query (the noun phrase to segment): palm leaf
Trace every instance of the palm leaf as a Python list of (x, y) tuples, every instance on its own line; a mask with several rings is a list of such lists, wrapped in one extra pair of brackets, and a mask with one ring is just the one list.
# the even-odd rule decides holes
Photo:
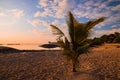
[(60, 38), (57, 42), (60, 46), (60, 47), (64, 49), (65, 48), (65, 44), (63, 40)]
[[(52, 31), (54, 35), (58, 35), (58, 39), (56, 40), (58, 40), (58, 44), (63, 48), (67, 48), (66, 49), (70, 48), (69, 42), (67, 38), (64, 34), (60, 29), (53, 25), (49, 25), (52, 27)], [(64, 35), (65, 40), (63, 41), (64, 40), (60, 38), (63, 37)]]
[(104, 21), (105, 19), (105, 17), (101, 17), (101, 18), (91, 21), (90, 21), (85, 24), (86, 25), (85, 29), (86, 27), (86, 30), (88, 30), (92, 28), (96, 25), (99, 24), (99, 23)]
[(77, 43), (78, 43), (88, 37), (88, 33), (89, 34), (87, 30), (84, 29), (84, 26), (86, 26), (82, 23), (80, 23), (76, 20), (71, 12), (69, 12), (68, 16), (69, 14), (68, 18), (69, 16), (68, 20), (67, 25), (68, 23), (69, 32), (71, 41), (74, 46), (76, 42)]
[(104, 19), (106, 18), (102, 17), (96, 20), (90, 21), (84, 24), (82, 23), (78, 23), (76, 20), (75, 24), (76, 22), (75, 27), (75, 40), (77, 43), (81, 43), (79, 42), (83, 41), (89, 37), (90, 33), (90, 29), (92, 28), (99, 23), (104, 21)]
[(71, 43), (74, 43), (74, 27), (73, 18), (74, 18), (71, 12), (68, 12), (68, 18), (67, 22), (69, 33)]
[(69, 48), (69, 43), (66, 37), (64, 42), (63, 39), (59, 38), (61, 39), (57, 39), (59, 40), (57, 41), (61, 48), (65, 49), (69, 49), (70, 47)]
[(88, 48), (91, 47), (89, 45), (91, 44), (86, 43), (88, 44), (84, 43), (86, 44), (83, 44), (77, 48), (78, 56), (81, 54), (86, 53), (88, 52)]
[(57, 27), (53, 25), (50, 25), (52, 29), (53, 34), (58, 36), (60, 38), (64, 36), (65, 36), (63, 32)]
[(65, 44), (66, 48), (70, 50), (70, 44), (67, 38), (65, 36)]
[(75, 27), (75, 42), (78, 43), (78, 44), (86, 39), (87, 39), (87, 38), (89, 35), (89, 31), (85, 29), (84, 29), (83, 25), (79, 25), (81, 26), (77, 25), (79, 26)]

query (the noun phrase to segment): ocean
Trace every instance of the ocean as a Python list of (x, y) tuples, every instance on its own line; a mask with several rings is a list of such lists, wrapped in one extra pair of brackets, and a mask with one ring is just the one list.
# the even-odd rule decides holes
[[(21, 44), (19, 45), (2, 45), (0, 46), (5, 46), (17, 49), (22, 50), (49, 50), (48, 48), (39, 47), (39, 45), (37, 44)], [(51, 48), (50, 50), (58, 50), (61, 48)]]

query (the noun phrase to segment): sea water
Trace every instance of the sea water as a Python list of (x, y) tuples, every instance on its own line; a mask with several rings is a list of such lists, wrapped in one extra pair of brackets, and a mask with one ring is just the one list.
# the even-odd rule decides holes
[(18, 45), (3, 45), (1, 46), (5, 46), (17, 49), (22, 50), (50, 50), (48, 49), (53, 50), (59, 50), (61, 48), (50, 48), (52, 49), (48, 48), (50, 49), (46, 48), (40, 47), (40, 45), (36, 44), (20, 44)]

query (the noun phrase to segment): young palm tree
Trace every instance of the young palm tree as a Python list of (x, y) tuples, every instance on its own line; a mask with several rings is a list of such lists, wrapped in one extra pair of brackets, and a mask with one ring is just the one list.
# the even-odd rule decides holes
[(99, 23), (104, 21), (104, 17), (94, 20), (86, 22), (87, 23), (79, 23), (74, 17), (71, 12), (68, 12), (67, 25), (68, 25), (69, 39), (68, 39), (64, 33), (57, 27), (53, 25), (49, 25), (53, 28), (52, 29), (53, 34), (58, 36), (57, 40), (61, 47), (62, 49), (63, 47), (63, 56), (64, 54), (67, 58), (67, 59), (72, 61), (73, 67), (73, 72), (76, 72), (76, 68), (79, 62), (78, 59), (79, 55), (87, 52), (89, 47), (89, 45), (90, 44), (86, 43), (86, 41), (88, 38), (90, 34), (90, 30), (96, 25)]

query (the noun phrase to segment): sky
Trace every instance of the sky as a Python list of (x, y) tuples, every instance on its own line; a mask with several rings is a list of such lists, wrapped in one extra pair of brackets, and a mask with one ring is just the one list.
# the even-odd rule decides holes
[(46, 43), (49, 41), (56, 41), (56, 38), (52, 33), (49, 25), (52, 24), (56, 25), (58, 27), (62, 30), (63, 30), (66, 35), (67, 33), (66, 17), (68, 11), (71, 11), (75, 17), (79, 22), (86, 22), (90, 20), (97, 19), (101, 17), (106, 17), (106, 20), (103, 22), (95, 26), (92, 31), (93, 31), (93, 35), (94, 37), (98, 37), (102, 35), (107, 34), (107, 35), (116, 32), (120, 32), (120, 0), (0, 0), (0, 44), (9, 43)]

